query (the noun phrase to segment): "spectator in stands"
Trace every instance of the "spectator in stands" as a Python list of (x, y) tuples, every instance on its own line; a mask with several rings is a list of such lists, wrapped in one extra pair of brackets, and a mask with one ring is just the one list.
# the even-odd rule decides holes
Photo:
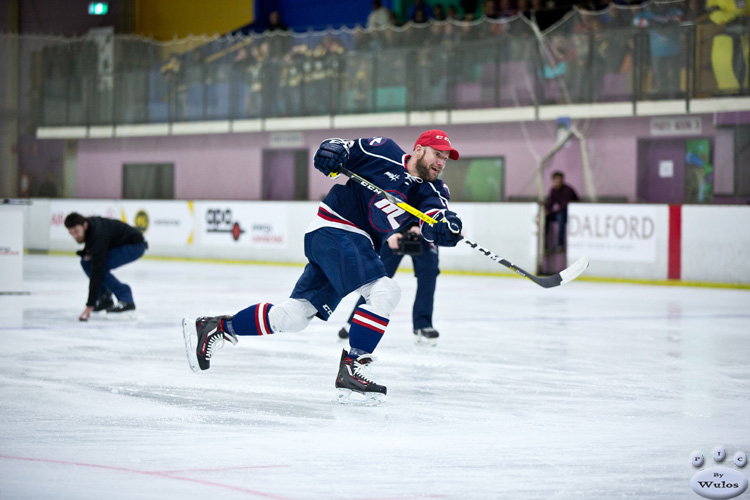
[(165, 65), (161, 67), (161, 72), (167, 84), (167, 97), (169, 105), (174, 109), (178, 116), (182, 116), (186, 105), (186, 101), (184, 81), (184, 69), (180, 59), (177, 55), (173, 54)]
[[(508, 18), (512, 17), (516, 15), (516, 11), (513, 7), (511, 0), (499, 0), (499, 6), (494, 6), (494, 11), (496, 14), (494, 18)], [(488, 0), (485, 4), (485, 16), (490, 17), (487, 13), (487, 6), (491, 5), (496, 3), (492, 0)]]
[(605, 28), (599, 41), (595, 43), (595, 56), (598, 60), (598, 65), (603, 73), (629, 73), (632, 69), (633, 37), (622, 37), (620, 29), (629, 27), (632, 23), (632, 16), (629, 9), (623, 9), (610, 4), (606, 14), (601, 19), (602, 28)]
[(678, 4), (672, 4), (664, 5), (654, 4), (639, 11), (634, 20), (634, 26), (648, 29), (649, 35), (651, 60), (655, 83), (654, 93), (662, 97), (678, 97), (680, 90), (680, 81), (682, 46), (679, 23), (683, 20), (683, 11)]
[(431, 7), (423, 0), (415, 0), (414, 4), (410, 8), (407, 15), (408, 20), (416, 23), (420, 23), (427, 22), (433, 18), (433, 12)]
[[(496, 0), (487, 0), (484, 5), (483, 20), (496, 21), (509, 18), (515, 16), (515, 11), (512, 7), (511, 0), (500, 0), (500, 4), (499, 8)], [(485, 34), (492, 37), (504, 34), (510, 27), (509, 23), (491, 22), (486, 24)], [(503, 9), (502, 11), (498, 9)]]
[(371, 69), (369, 60), (365, 58), (350, 59), (350, 63), (354, 65), (354, 69), (349, 72), (354, 73), (354, 77), (346, 79), (344, 82), (348, 89), (347, 96), (350, 96), (348, 102), (350, 106), (350, 111), (354, 113), (363, 113), (369, 111), (371, 106), (371, 101), (370, 97), (372, 90), (372, 80), (369, 74)]
[[(558, 226), (558, 232), (554, 248), (555, 252), (564, 251), (566, 242), (567, 207), (570, 202), (579, 201), (579, 197), (575, 190), (564, 182), (564, 174), (558, 170), (552, 173), (552, 186), (545, 205), (546, 222), (545, 227), (545, 240), (549, 230), (550, 223), (556, 222)], [(544, 246), (549, 249), (549, 242)]]
[(285, 25), (281, 19), (280, 13), (277, 11), (272, 11), (269, 15), (269, 22), (267, 27), (267, 31), (288, 31), (289, 28)]
[(414, 16), (411, 20), (413, 23), (420, 24), (428, 23), (430, 21), (426, 16), (423, 10), (416, 10)]
[(302, 84), (304, 76), (304, 67), (308, 59), (308, 47), (304, 43), (293, 46), (291, 51), (284, 56), (284, 63), (281, 75), (281, 93), (284, 104), (283, 114), (287, 116), (299, 116), (302, 110), (303, 98), (302, 91), (303, 87)]
[(251, 49), (249, 41), (241, 42), (240, 47), (236, 51), (233, 61), (233, 67), (234, 78), (240, 87), (241, 102), (240, 105), (242, 110), (241, 115), (243, 118), (248, 116), (249, 111), (252, 104), (252, 87), (251, 68), (255, 61), (251, 55)]
[(700, 0), (688, 0), (686, 8), (685, 17), (685, 21), (700, 22), (704, 21), (708, 16), (705, 9), (705, 4)]
[(339, 40), (332, 36), (326, 36), (314, 50), (308, 54), (308, 62), (311, 68), (306, 75), (305, 103), (306, 109), (314, 115), (331, 114), (332, 98), (332, 82), (338, 80), (338, 69), (340, 65), (340, 56), (344, 53), (345, 49)]
[(707, 29), (707, 33), (712, 37), (711, 50), (711, 64), (718, 89), (722, 91), (736, 91), (742, 86), (746, 87), (748, 83), (748, 74), (750, 70), (748, 63), (747, 20), (750, 16), (750, 2), (744, 0), (740, 1), (722, 0), (707, 0), (706, 4), (712, 28)]
[(461, 0), (460, 3), (461, 8), (463, 11), (463, 20), (468, 21), (475, 20), (479, 4), (479, 0)]
[(445, 21), (446, 19), (446, 13), (444, 8), (442, 4), (438, 3), (433, 6), (434, 18), (432, 18), (436, 21)]
[(461, 17), (460, 17), (455, 5), (452, 4), (448, 6), (446, 18), (450, 21), (457, 21), (461, 20)]
[(367, 29), (376, 29), (385, 27), (391, 25), (391, 14), (390, 10), (383, 6), (381, 0), (373, 0), (373, 7), (367, 18), (366, 25)]
[(269, 22), (265, 33), (266, 37), (264, 42), (268, 47), (267, 57), (264, 61), (262, 75), (264, 93), (263, 114), (267, 117), (275, 117), (282, 116), (286, 112), (282, 96), (282, 74), (284, 67), (284, 57), (292, 50), (292, 38), (287, 33), (290, 29), (282, 22), (279, 11), (274, 11), (269, 14)]
[[(487, 0), (483, 6), (483, 18), (491, 20), (498, 19), (500, 16), (498, 12), (498, 6), (495, 0)], [(504, 0), (508, 3), (509, 3), (509, 0)]]
[(252, 45), (245, 77), (246, 86), (245, 99), (245, 116), (249, 118), (261, 117), (263, 110), (263, 80), (264, 68), (268, 59), (269, 45), (266, 40), (261, 43)]
[(389, 11), (389, 17), (391, 26), (400, 26), (401, 24), (394, 11)]
[(290, 29), (282, 22), (279, 11), (272, 11), (269, 16), (269, 23), (265, 34), (272, 34), (267, 39), (269, 42), (269, 55), (271, 60), (278, 63), (292, 48), (292, 38), (286, 34)]

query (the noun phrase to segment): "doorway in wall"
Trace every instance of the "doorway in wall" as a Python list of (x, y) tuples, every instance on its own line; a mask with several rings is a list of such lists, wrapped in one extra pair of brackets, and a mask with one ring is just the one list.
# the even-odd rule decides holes
[(137, 164), (123, 164), (122, 177), (122, 199), (144, 199), (163, 200), (174, 199), (174, 163), (139, 163)]
[(308, 169), (309, 153), (307, 149), (294, 150), (286, 149), (264, 150), (262, 164), (262, 200), (285, 201), (308, 200)]
[(638, 140), (637, 197), (637, 202), (674, 204), (689, 203), (711, 203), (713, 199), (714, 176), (713, 167), (713, 143), (711, 138), (697, 138), (643, 139)]

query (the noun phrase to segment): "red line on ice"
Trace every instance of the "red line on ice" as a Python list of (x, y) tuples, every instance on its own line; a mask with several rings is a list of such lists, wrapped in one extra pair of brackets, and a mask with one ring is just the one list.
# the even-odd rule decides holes
[(64, 465), (69, 465), (132, 473), (144, 475), (154, 476), (218, 487), (234, 491), (247, 493), (266, 498), (278, 500), (292, 500), (288, 498), (240, 487), (196, 479), (174, 476), (167, 472), (153, 471), (146, 471), (121, 467), (93, 464), (56, 460), (0, 455), (0, 459), (5, 459), (57, 464)]

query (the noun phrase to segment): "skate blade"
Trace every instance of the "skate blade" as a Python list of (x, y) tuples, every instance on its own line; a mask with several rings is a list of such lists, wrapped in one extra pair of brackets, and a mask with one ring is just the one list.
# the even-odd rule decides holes
[(138, 318), (135, 311), (123, 311), (125, 312), (110, 313), (106, 312), (104, 316), (99, 316), (109, 321), (132, 321)]
[(381, 393), (369, 393), (365, 394), (347, 389), (337, 389), (337, 397), (336, 402), (340, 404), (352, 406), (378, 406), (386, 402), (386, 395)]
[(202, 372), (199, 366), (196, 353), (197, 345), (197, 331), (195, 325), (195, 320), (190, 318), (183, 318), (182, 323), (182, 327), (187, 359), (190, 367), (194, 372), (198, 373)]
[(419, 345), (427, 347), (434, 347), (436, 346), (438, 342), (438, 338), (430, 339), (424, 337), (420, 335), (417, 335), (415, 341), (413, 342), (417, 345)]

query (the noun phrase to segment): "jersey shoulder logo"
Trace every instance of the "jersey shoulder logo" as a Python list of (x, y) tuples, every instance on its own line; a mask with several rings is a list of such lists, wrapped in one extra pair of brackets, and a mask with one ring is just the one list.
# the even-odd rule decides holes
[(376, 137), (369, 140), (368, 143), (371, 146), (379, 146), (386, 143), (387, 141), (388, 140), (382, 137)]
[(441, 181), (443, 189), (448, 196), (449, 199), (451, 195), (448, 185), (445, 182)]
[(396, 181), (401, 177), (397, 174), (395, 174), (391, 172), (386, 172), (385, 175), (392, 181)]

